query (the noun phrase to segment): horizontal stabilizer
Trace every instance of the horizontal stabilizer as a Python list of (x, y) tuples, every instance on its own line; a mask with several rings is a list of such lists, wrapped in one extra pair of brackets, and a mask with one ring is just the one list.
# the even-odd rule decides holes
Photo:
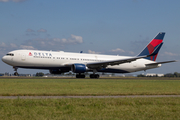
[(178, 62), (175, 60), (171, 60), (173, 61), (169, 61), (159, 62), (154, 63), (146, 64), (147, 66), (150, 65), (155, 65), (168, 63), (174, 62)]

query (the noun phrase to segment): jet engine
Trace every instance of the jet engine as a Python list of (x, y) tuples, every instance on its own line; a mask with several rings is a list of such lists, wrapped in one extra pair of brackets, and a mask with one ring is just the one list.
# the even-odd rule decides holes
[(87, 68), (86, 65), (82, 64), (73, 64), (71, 70), (73, 71), (71, 72), (78, 73), (82, 73), (86, 72)]

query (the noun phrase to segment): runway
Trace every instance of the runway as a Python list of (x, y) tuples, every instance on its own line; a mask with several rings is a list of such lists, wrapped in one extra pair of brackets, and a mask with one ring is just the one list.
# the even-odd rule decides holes
[(175, 97), (180, 97), (180, 95), (129, 95), (125, 96), (0, 96), (0, 99), (56, 99), (71, 98), (82, 98), (80, 99), (89, 98), (160, 98)]

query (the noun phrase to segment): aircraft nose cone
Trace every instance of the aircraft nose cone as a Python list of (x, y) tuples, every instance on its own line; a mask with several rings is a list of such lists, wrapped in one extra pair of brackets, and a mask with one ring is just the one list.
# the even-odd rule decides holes
[(12, 58), (8, 56), (3, 56), (2, 59), (3, 62), (10, 65), (12, 64)]
[(3, 56), (2, 59), (3, 62), (5, 62), (5, 56)]
[(8, 60), (6, 56), (3, 56), (2, 59), (3, 62), (6, 63), (8, 62)]

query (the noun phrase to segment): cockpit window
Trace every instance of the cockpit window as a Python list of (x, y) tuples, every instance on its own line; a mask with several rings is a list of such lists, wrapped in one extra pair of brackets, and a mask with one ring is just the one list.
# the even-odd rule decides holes
[(11, 53), (9, 53), (5, 55), (9, 56), (13, 56), (15, 55)]

